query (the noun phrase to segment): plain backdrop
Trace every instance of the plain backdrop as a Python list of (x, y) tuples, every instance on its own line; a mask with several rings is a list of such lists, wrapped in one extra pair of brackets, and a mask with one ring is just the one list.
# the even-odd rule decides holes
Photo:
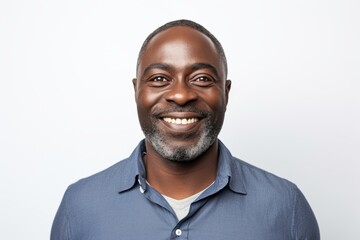
[(306, 196), (317, 217), (323, 240), (360, 239), (360, 163), (360, 96), (360, 2), (355, 0), (251, 1), (96, 1), (64, 0), (60, 1), (32, 0), (1, 0), (0, 5), (0, 224), (0, 239), (48, 239), (53, 219), (66, 187), (79, 179), (93, 174), (127, 157), (143, 137), (138, 121), (131, 80), (135, 75), (135, 67), (138, 50), (146, 36), (157, 27), (168, 21), (185, 18), (201, 23), (217, 36), (227, 53), (229, 68), (229, 77), (233, 83), (225, 122), (220, 138), (236, 156), (250, 163), (296, 183)]

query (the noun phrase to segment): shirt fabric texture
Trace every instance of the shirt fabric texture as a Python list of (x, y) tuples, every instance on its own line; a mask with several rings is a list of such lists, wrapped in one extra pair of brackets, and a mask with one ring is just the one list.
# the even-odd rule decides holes
[(176, 214), (162, 195), (146, 183), (145, 169), (142, 160), (142, 153), (146, 151), (143, 139), (133, 152), (130, 157), (94, 175), (79, 181), (69, 186), (65, 193), (54, 220), (51, 232), (51, 240), (142, 240), (146, 239), (155, 240), (169, 239), (212, 240), (315, 240), (320, 239), (318, 224), (308, 203), (299, 189), (292, 183), (251, 165), (232, 156), (228, 149), (219, 141), (219, 154), (217, 175), (214, 183), (199, 196), (191, 205), (188, 215), (178, 222)]

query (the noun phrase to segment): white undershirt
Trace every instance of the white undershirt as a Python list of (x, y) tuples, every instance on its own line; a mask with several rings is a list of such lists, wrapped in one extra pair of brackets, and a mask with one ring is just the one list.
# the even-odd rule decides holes
[(177, 217), (179, 221), (183, 219), (189, 212), (191, 204), (195, 200), (207, 189), (213, 184), (213, 183), (208, 186), (208, 187), (201, 191), (189, 197), (182, 199), (178, 200), (164, 195), (162, 195), (172, 208), (176, 214)]

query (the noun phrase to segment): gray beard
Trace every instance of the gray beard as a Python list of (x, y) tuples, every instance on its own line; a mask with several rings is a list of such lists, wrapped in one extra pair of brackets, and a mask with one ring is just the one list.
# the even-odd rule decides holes
[(180, 162), (188, 162), (194, 160), (202, 154), (212, 146), (216, 139), (220, 131), (220, 129), (215, 128), (208, 120), (205, 124), (205, 130), (201, 131), (199, 140), (196, 144), (189, 147), (185, 147), (173, 146), (167, 142), (163, 134), (153, 125), (153, 129), (143, 129), (146, 138), (149, 142), (155, 151), (162, 157), (171, 161)]

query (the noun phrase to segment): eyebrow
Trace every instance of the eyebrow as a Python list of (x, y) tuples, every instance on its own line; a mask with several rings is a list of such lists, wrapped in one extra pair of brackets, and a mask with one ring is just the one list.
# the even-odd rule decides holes
[[(190, 69), (193, 71), (204, 69), (210, 69), (218, 78), (219, 76), (217, 69), (213, 65), (206, 63), (195, 63), (190, 65)], [(155, 69), (160, 69), (165, 71), (169, 71), (174, 68), (170, 65), (165, 63), (153, 63), (155, 64), (151, 64), (145, 68), (142, 74), (143, 75), (147, 74), (150, 70)]]
[(161, 69), (167, 71), (168, 71), (172, 68), (171, 67), (169, 64), (161, 63), (153, 63), (155, 64), (151, 64), (145, 68), (142, 74), (143, 77), (148, 72), (153, 69)]
[(190, 66), (193, 71), (204, 69), (210, 69), (218, 78), (219, 76), (218, 72), (216, 68), (216, 67), (213, 66), (213, 65), (206, 63), (195, 63)]

